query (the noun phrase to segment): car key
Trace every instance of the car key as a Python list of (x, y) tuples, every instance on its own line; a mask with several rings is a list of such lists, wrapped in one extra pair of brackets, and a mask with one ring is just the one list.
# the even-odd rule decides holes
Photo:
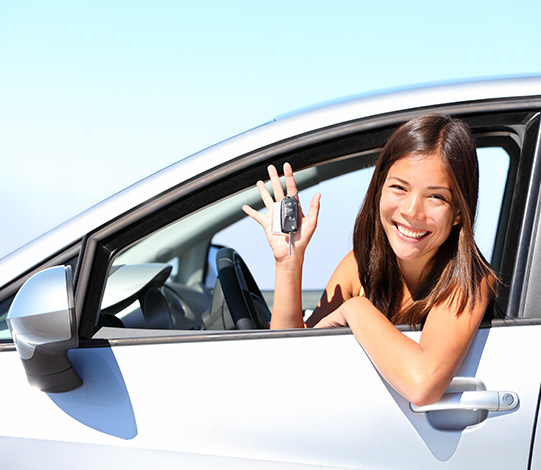
[(281, 220), (281, 229), (282, 233), (287, 233), (289, 241), (289, 255), (291, 255), (292, 239), (292, 233), (297, 232), (299, 228), (299, 207), (297, 199), (295, 197), (287, 196), (281, 200), (280, 210)]

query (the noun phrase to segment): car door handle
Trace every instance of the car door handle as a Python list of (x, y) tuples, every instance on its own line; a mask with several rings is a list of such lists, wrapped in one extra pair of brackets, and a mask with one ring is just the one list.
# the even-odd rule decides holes
[(515, 409), (519, 403), (519, 399), (517, 393), (505, 391), (465, 391), (457, 393), (446, 393), (434, 404), (422, 406), (416, 406), (410, 403), (411, 410), (416, 413), (425, 413), (433, 411), (470, 410), (499, 411), (501, 412)]

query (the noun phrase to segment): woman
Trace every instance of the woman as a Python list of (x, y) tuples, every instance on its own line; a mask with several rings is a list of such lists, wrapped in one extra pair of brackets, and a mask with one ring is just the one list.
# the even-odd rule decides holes
[[(349, 326), (379, 371), (394, 389), (415, 405), (421, 406), (437, 401), (445, 391), (463, 360), (495, 291), (496, 277), (474, 243), (473, 231), (478, 193), (478, 166), (474, 140), (466, 123), (440, 114), (417, 117), (402, 125), (391, 137), (380, 155), (362, 207), (355, 222), (353, 249), (342, 261), (333, 274), (317, 307), (305, 326), (314, 327)], [(242, 209), (264, 227), (276, 261), (275, 290), (271, 328), (303, 328), (301, 297), (302, 267), (305, 249), (316, 227), (320, 196), (313, 197), (307, 217), (302, 217), (300, 229), (294, 234), (291, 256), (286, 236), (272, 234), (272, 209), (274, 200), (261, 181), (257, 185), (268, 211), (263, 215), (247, 206)], [(423, 329), (418, 344), (393, 327), (400, 323), (423, 324)], [(276, 200), (283, 199), (284, 193), (276, 169), (271, 165), (268, 170)], [(287, 194), (292, 195), (297, 192), (291, 166), (284, 164)]]

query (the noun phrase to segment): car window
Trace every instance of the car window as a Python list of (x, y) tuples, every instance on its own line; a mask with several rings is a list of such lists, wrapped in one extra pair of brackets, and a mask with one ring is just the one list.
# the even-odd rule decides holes
[(11, 335), (7, 324), (6, 319), (10, 306), (15, 296), (16, 295), (12, 295), (0, 303), (0, 341), (10, 339)]
[(476, 223), (475, 226), (475, 235), (476, 241), (481, 251), (487, 260), (493, 260), (493, 254), (494, 246), (500, 215), (501, 208), (510, 164), (510, 158), (508, 153), (501, 147), (478, 148), (479, 171), (480, 173), (479, 194), (479, 198)]
[[(262, 205), (257, 189), (252, 187), (203, 209), (147, 237), (126, 250), (115, 259), (103, 298), (101, 322), (106, 326), (120, 326), (137, 328), (210, 329), (226, 329), (223, 319), (217, 320), (213, 294), (216, 281), (215, 257), (217, 248), (224, 246), (235, 249), (244, 260), (271, 308), (274, 277), (274, 260), (261, 227), (241, 210), (243, 203), (259, 209)], [(322, 193), (320, 215), (316, 232), (307, 250), (303, 283), (303, 308), (308, 312), (316, 306), (322, 291), (339, 262), (352, 248), (352, 234), (354, 222), (372, 175), (373, 167), (355, 163), (353, 171), (336, 170), (336, 161), (297, 172), (301, 204), (307, 208), (314, 193)], [(483, 254), (490, 261), (498, 226), (500, 208), (509, 169), (509, 155), (501, 148), (479, 148), (481, 182), (476, 237)], [(164, 304), (171, 311), (172, 320), (161, 314)]]

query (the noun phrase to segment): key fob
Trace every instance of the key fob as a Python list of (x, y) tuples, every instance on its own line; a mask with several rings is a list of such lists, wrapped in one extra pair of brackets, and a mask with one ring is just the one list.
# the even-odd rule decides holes
[(299, 227), (299, 207), (297, 199), (293, 197), (286, 197), (281, 200), (280, 214), (281, 216), (281, 231), (284, 233), (289, 233), (296, 232)]

